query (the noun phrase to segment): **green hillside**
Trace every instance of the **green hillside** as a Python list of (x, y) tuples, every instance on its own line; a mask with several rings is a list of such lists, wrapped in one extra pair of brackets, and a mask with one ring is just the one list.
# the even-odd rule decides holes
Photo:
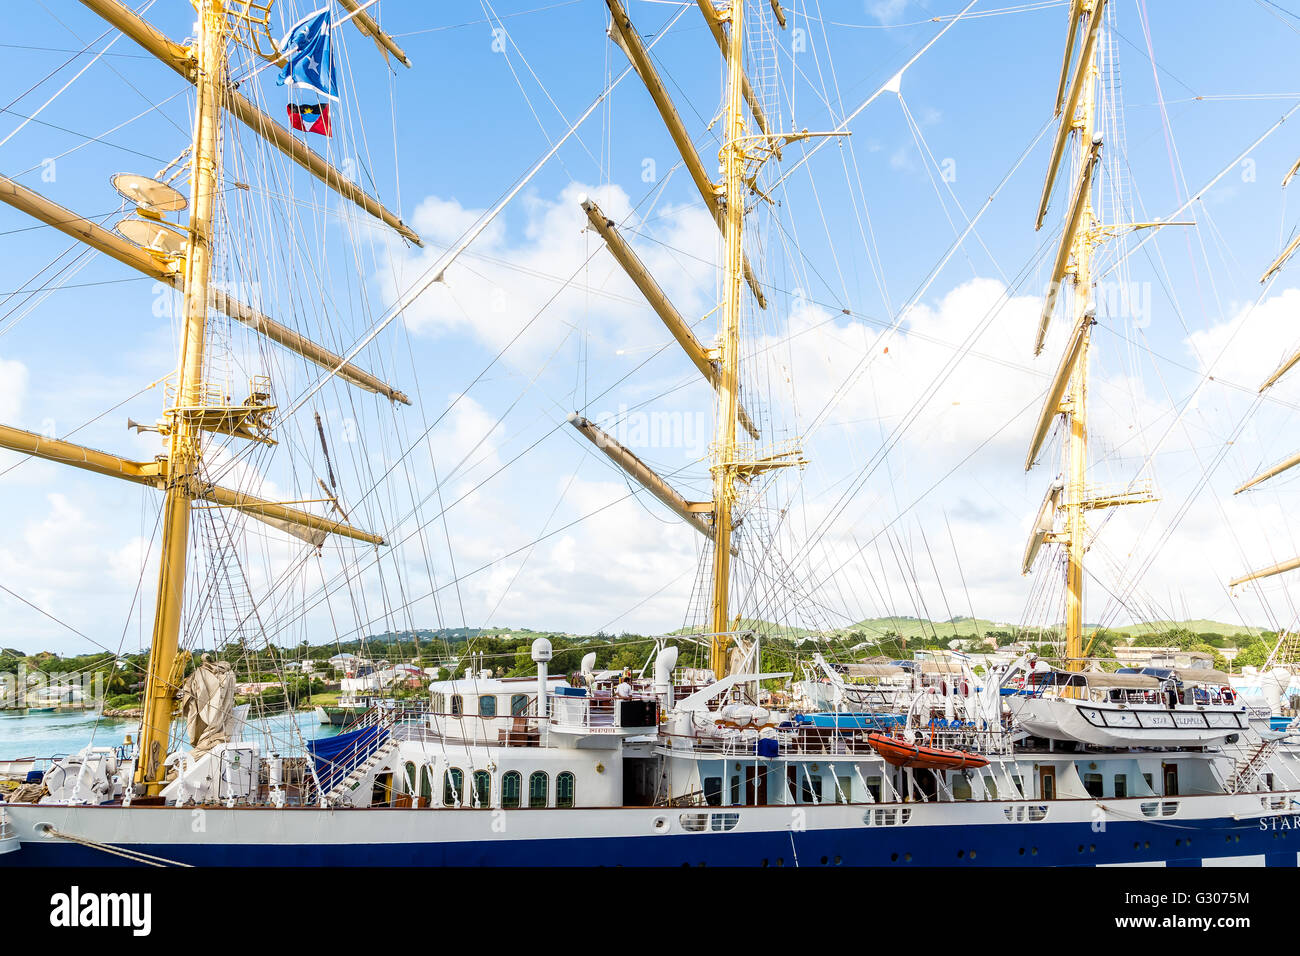
[[(971, 617), (956, 617), (947, 621), (933, 621), (906, 616), (867, 618), (837, 633), (857, 632), (867, 639), (893, 634), (908, 640), (965, 638), (1014, 635), (1031, 641), (1052, 628), (1027, 629), (1015, 624)], [(1194, 635), (1228, 639), (1231, 643), (1243, 638), (1255, 638), (1273, 633), (1261, 628), (1203, 619), (1182, 621), (1156, 621), (1104, 628), (1107, 633), (1129, 637), (1149, 637), (1173, 630), (1187, 631)], [(1085, 630), (1090, 632), (1096, 629), (1096, 624), (1085, 624)]]
[(1107, 628), (1113, 632), (1132, 636), (1147, 635), (1177, 629), (1187, 630), (1195, 634), (1211, 634), (1223, 637), (1257, 637), (1265, 633), (1265, 629), (1202, 619), (1183, 621), (1155, 621), (1139, 624)]
[(965, 617), (956, 617), (948, 621), (934, 621), (905, 616), (866, 618), (845, 630), (860, 632), (865, 638), (882, 637), (891, 633), (909, 640), (925, 638), (967, 638), (975, 636), (983, 637), (992, 634), (1011, 634), (1016, 632), (1016, 626), (984, 619)]

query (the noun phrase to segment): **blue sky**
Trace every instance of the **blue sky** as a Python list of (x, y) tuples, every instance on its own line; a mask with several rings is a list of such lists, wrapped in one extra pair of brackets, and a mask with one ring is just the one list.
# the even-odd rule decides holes
[[(808, 595), (790, 602), (741, 586), (747, 610), (812, 626), (892, 613), (1050, 620), (1060, 595), (1018, 571), (1032, 513), (1057, 468), (1054, 449), (1026, 476), (1023, 452), (1067, 322), (1058, 310), (1047, 352), (1034, 360), (1031, 335), (1066, 195), (1059, 185), (1042, 232), (1032, 226), (1052, 133), (1048, 125), (1065, 34), (1065, 3), (980, 3), (849, 127), (853, 136), (827, 144), (750, 218), (771, 305), (747, 315), (748, 385), (773, 441), (812, 429), (803, 476), (767, 494), (763, 516)], [(330, 545), (320, 559), (257, 529), (232, 563), (257, 596), (261, 630), (289, 644), (399, 626), (486, 624), (580, 630), (668, 631), (689, 619), (699, 542), (562, 426), (568, 409), (623, 426), (627, 441), (696, 497), (706, 496), (709, 392), (584, 225), (577, 196), (596, 195), (692, 322), (712, 311), (717, 237), (643, 88), (631, 75), (433, 291), (359, 357), (419, 400), (403, 411), (330, 383), (309, 406), (322, 413), (352, 515), (400, 541), (378, 567), (362, 549)], [(1223, 583), (1242, 569), (1300, 553), (1287, 519), (1293, 481), (1233, 499), (1234, 485), (1300, 443), (1289, 382), (1251, 412), (1253, 389), (1297, 339), (1295, 278), (1285, 271), (1260, 303), (1257, 279), (1298, 220), (1278, 183), (1300, 152), (1294, 117), (1184, 215), (1198, 226), (1163, 229), (1114, 276), (1135, 292), (1129, 309), (1103, 309), (1095, 337), (1093, 403), (1098, 481), (1121, 484), (1151, 474), (1162, 503), (1107, 516), (1095, 549), (1087, 618), (1111, 624), (1172, 615), (1287, 624), (1292, 613), (1285, 579), (1232, 598)], [(226, 158), (228, 243), (219, 270), (281, 321), (343, 349), (550, 145), (625, 66), (601, 2), (387, 3), (379, 16), (416, 65), (389, 71), (371, 41), (348, 29), (338, 35), (342, 99), (333, 140), (308, 140), (419, 229), (429, 249), (409, 250), (326, 194), (245, 131), (231, 128)], [(1124, 107), (1109, 126), (1103, 188), (1145, 217), (1167, 217), (1298, 101), (1292, 67), (1300, 22), (1287, 3), (1114, 0), (1112, 45)], [(175, 319), (155, 284), (100, 258), (54, 277), (70, 240), (0, 207), (0, 421), (145, 458), (157, 453), (156, 437), (126, 431), (125, 418), (152, 423), (164, 396), (146, 388), (174, 364)], [(0, 172), (110, 227), (124, 212), (107, 179), (120, 170), (154, 175), (188, 144), (189, 85), (123, 38), (74, 80), (106, 42), (103, 24), (77, 2), (47, 0), (0, 10)], [(139, 574), (156, 519), (157, 493), (32, 461), (0, 475), (0, 642), (25, 648), (135, 647), (147, 637), (153, 573)], [(892, 76), (964, 2), (789, 3), (790, 25), (750, 66), (784, 129), (826, 131)], [(686, 9), (653, 51), (708, 169), (714, 169), (722, 62), (697, 10)], [(270, 497), (311, 498), (324, 466), (307, 409), (283, 433), (275, 454), (238, 452), (237, 478)], [(314, 381), (312, 369), (215, 321), (228, 383), (268, 372), (286, 406)], [(882, 337), (1009, 171), (974, 232), (928, 284), (893, 337)], [(145, 15), (178, 42), (190, 33), (190, 4), (157, 0)], [(629, 13), (648, 41), (680, 10), (677, 3), (630, 0)], [(250, 618), (252, 604), (213, 596), (205, 635)], [(264, 70), (240, 87), (280, 118), (287, 95)], [(289, 23), (313, 4), (280, 2), (274, 15)], [(807, 148), (790, 145), (786, 168)]]

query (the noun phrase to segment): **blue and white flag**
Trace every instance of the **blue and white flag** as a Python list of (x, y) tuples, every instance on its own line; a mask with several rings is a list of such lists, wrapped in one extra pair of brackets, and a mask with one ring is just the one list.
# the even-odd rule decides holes
[(336, 89), (330, 37), (331, 17), (329, 9), (325, 8), (308, 15), (293, 25), (279, 45), (279, 50), (288, 60), (277, 80), (277, 85), (306, 88), (331, 99), (338, 99)]

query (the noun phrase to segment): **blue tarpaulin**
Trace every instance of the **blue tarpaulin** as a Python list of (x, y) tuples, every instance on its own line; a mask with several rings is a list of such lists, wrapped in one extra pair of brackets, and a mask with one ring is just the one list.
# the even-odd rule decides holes
[(307, 741), (307, 750), (312, 760), (322, 792), (330, 790), (349, 773), (363, 762), (385, 742), (389, 734), (388, 727), (370, 726), (362, 729)]
[(795, 722), (821, 728), (830, 728), (842, 731), (847, 730), (860, 730), (885, 729), (896, 726), (900, 726), (906, 722), (906, 714), (874, 713), (822, 712), (810, 714), (796, 714), (794, 718)]

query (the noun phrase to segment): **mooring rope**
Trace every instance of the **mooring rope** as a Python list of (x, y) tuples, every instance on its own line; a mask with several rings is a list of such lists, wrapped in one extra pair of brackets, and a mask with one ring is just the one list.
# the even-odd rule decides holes
[(46, 824), (40, 828), (42, 833), (49, 837), (61, 839), (127, 859), (134, 862), (157, 867), (176, 866), (189, 868), (193, 865), (133, 850), (129, 850), (60, 831), (52, 825)]

